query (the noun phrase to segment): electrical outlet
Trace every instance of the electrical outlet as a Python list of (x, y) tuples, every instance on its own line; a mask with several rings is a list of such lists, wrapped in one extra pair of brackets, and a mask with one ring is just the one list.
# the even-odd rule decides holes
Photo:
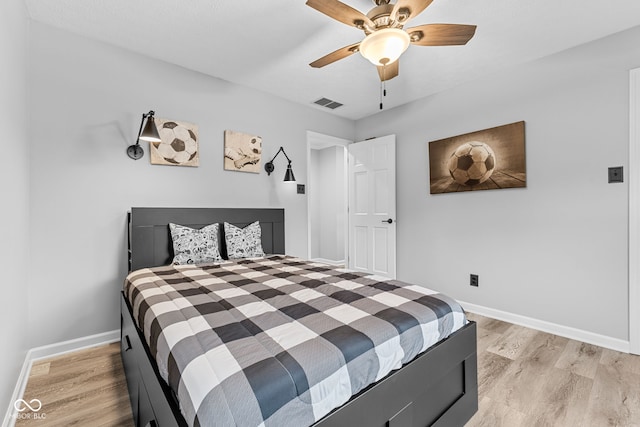
[(305, 185), (303, 184), (297, 184), (297, 194), (305, 194)]
[(470, 277), (470, 286), (478, 287), (479, 285), (479, 276), (475, 274), (471, 274)]

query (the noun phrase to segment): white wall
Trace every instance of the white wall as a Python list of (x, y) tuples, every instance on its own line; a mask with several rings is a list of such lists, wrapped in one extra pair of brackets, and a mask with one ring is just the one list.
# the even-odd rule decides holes
[[(281, 145), (285, 147), (297, 177), (306, 177), (306, 131), (311, 130), (352, 138), (355, 130), (355, 123), (309, 107), (305, 108), (278, 98), (90, 40), (37, 23), (32, 23), (30, 94), (32, 136), (31, 163), (31, 263), (33, 267), (29, 295), (30, 347), (89, 335), (119, 328), (118, 293), (126, 272), (125, 213), (132, 206), (283, 207), (286, 211), (286, 249), (292, 255), (307, 256), (307, 196), (296, 194), (296, 187), (282, 183), (286, 162), (281, 156), (275, 161), (276, 171), (271, 175), (223, 171), (223, 131), (227, 129), (260, 135), (263, 139), (263, 161), (272, 157)], [(134, 142), (142, 113), (154, 108), (157, 117), (189, 121), (200, 125), (200, 168), (149, 165), (148, 149), (143, 159), (134, 162), (125, 155), (125, 148)]]
[(27, 291), (30, 262), (28, 265), (28, 230), (29, 200), (28, 151), (29, 145), (27, 133), (27, 69), (28, 23), (23, 1), (19, 0), (5, 0), (0, 3), (0, 122), (3, 131), (0, 141), (4, 160), (0, 169), (0, 178), (2, 198), (1, 221), (3, 225), (2, 242), (0, 249), (0, 268), (2, 272), (1, 289), (3, 302), (0, 311), (0, 341), (3, 345), (0, 367), (0, 414), (11, 404), (10, 399), (27, 349)]
[[(607, 167), (628, 166), (629, 95), (628, 70), (640, 66), (640, 27), (531, 63), (514, 68), (356, 122), (358, 140), (393, 133), (397, 134), (398, 278), (437, 289), (463, 301), (628, 341), (628, 249), (628, 185), (607, 183)], [(428, 142), (520, 120), (526, 121), (527, 188), (429, 195)], [(469, 273), (479, 274), (480, 288), (469, 287)]]

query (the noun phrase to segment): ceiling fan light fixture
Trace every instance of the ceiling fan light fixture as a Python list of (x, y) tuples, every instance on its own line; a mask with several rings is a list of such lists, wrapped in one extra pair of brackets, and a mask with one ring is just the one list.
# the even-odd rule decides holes
[(360, 43), (359, 48), (360, 53), (373, 64), (377, 66), (387, 65), (397, 60), (408, 47), (410, 43), (410, 37), (408, 33), (400, 29), (394, 28), (386, 28), (374, 32), (370, 34)]

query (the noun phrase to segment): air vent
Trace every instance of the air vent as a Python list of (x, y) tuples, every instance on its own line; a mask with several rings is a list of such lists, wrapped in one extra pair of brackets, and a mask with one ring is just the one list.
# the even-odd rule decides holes
[(324, 97), (314, 101), (314, 105), (315, 104), (331, 109), (335, 109), (343, 105), (343, 104)]

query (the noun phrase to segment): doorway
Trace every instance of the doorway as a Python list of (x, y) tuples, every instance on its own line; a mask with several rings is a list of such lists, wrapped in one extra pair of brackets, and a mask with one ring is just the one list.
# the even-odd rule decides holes
[(348, 243), (348, 181), (347, 168), (348, 162), (347, 147), (352, 141), (308, 131), (307, 135), (308, 193), (307, 201), (308, 205), (308, 259), (334, 265), (343, 266), (347, 265)]

